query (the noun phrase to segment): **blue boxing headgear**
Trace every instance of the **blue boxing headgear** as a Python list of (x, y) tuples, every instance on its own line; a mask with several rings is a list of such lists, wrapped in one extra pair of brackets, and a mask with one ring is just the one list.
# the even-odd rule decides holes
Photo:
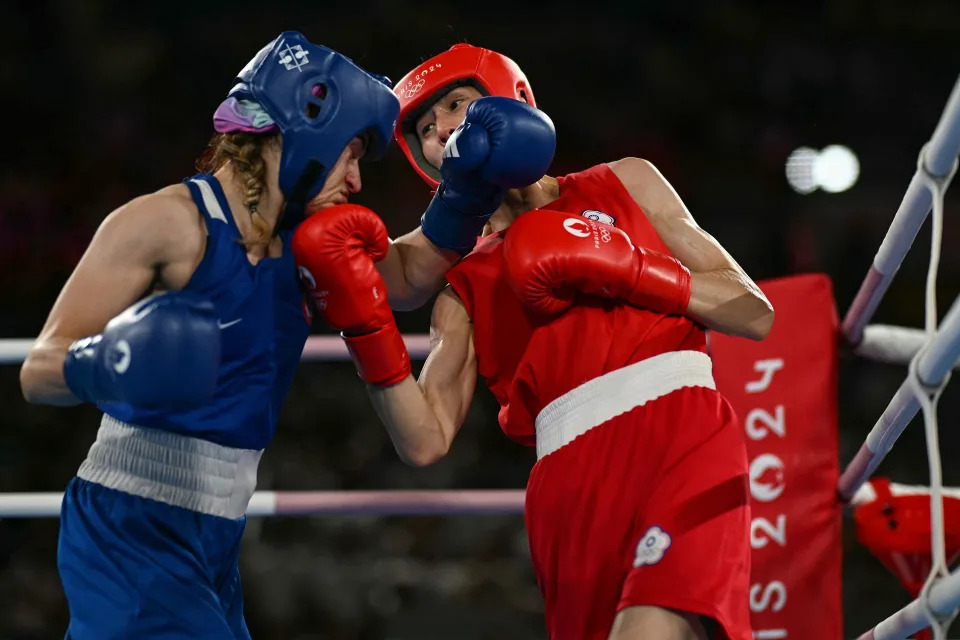
[(285, 31), (264, 47), (241, 71), (227, 98), (258, 103), (279, 128), (283, 140), (278, 182), (287, 202), (282, 221), (286, 227), (302, 220), (305, 205), (319, 193), (329, 172), (353, 138), (360, 136), (366, 140), (366, 155), (375, 158), (383, 155), (390, 143), (399, 112), (399, 103), (387, 78), (368, 73), (344, 55), (325, 47), (312, 44), (298, 31)]

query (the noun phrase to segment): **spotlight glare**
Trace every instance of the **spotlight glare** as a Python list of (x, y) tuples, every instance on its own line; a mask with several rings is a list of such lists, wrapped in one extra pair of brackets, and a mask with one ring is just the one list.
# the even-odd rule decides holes
[(803, 194), (809, 194), (816, 190), (817, 183), (814, 177), (814, 166), (818, 156), (817, 150), (807, 147), (800, 147), (792, 152), (788, 157), (786, 163), (786, 176), (788, 183), (794, 191)]
[(843, 145), (830, 145), (822, 150), (818, 156), (813, 168), (813, 175), (820, 188), (830, 193), (838, 193), (849, 189), (855, 184), (859, 175), (859, 162), (853, 151)]
[(792, 189), (801, 194), (810, 194), (819, 188), (829, 193), (838, 193), (849, 189), (855, 184), (859, 176), (860, 169), (857, 157), (851, 149), (842, 145), (830, 145), (819, 151), (809, 147), (800, 147), (793, 151), (787, 158), (785, 169), (787, 181)]

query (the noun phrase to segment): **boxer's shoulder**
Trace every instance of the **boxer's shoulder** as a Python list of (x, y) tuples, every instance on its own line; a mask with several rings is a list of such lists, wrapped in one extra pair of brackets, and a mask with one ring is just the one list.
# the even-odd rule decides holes
[(196, 232), (206, 233), (202, 215), (190, 192), (189, 188), (183, 183), (168, 186), (144, 197), (148, 206), (152, 211), (150, 215), (155, 216), (155, 222), (160, 222), (171, 225), (187, 233)]
[(640, 193), (649, 185), (662, 183), (663, 179), (659, 171), (650, 161), (637, 157), (625, 157), (605, 164), (627, 189), (633, 195)]
[(674, 219), (691, 219), (690, 214), (676, 192), (656, 166), (648, 160), (636, 157), (626, 157), (607, 165), (623, 186), (627, 194), (657, 228), (658, 233), (662, 233), (662, 225), (657, 224), (659, 219), (667, 222)]
[(145, 260), (158, 266), (183, 260), (192, 260), (204, 252), (207, 232), (204, 220), (185, 185), (172, 185), (155, 192), (135, 198), (115, 210), (105, 219), (98, 232), (107, 242), (126, 247), (140, 255)]

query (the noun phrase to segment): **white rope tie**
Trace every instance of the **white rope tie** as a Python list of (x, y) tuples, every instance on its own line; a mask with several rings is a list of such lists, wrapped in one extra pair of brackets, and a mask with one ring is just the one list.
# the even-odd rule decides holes
[(926, 168), (924, 160), (928, 146), (924, 146), (918, 158), (918, 169), (925, 186), (931, 193), (932, 207), (931, 252), (925, 290), (925, 337), (923, 345), (910, 362), (908, 380), (923, 413), (930, 479), (931, 547), (931, 569), (919, 596), (919, 602), (934, 633), (934, 640), (946, 640), (948, 629), (957, 615), (957, 610), (946, 616), (941, 616), (933, 609), (929, 599), (932, 588), (940, 580), (949, 576), (945, 547), (945, 527), (944, 523), (942, 469), (938, 437), (937, 406), (943, 390), (951, 378), (949, 373), (933, 387), (929, 381), (922, 380), (919, 371), (919, 362), (928, 350), (937, 330), (938, 319), (936, 293), (937, 276), (941, 251), (944, 194), (957, 168), (956, 160), (948, 175), (941, 177), (932, 176)]

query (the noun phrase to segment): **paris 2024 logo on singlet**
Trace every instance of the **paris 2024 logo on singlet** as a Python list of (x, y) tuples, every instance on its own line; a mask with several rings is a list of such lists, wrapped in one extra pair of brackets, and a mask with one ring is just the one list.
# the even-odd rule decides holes
[(615, 226), (615, 218), (607, 213), (597, 210), (590, 209), (582, 211), (581, 215), (592, 220), (613, 226)]

